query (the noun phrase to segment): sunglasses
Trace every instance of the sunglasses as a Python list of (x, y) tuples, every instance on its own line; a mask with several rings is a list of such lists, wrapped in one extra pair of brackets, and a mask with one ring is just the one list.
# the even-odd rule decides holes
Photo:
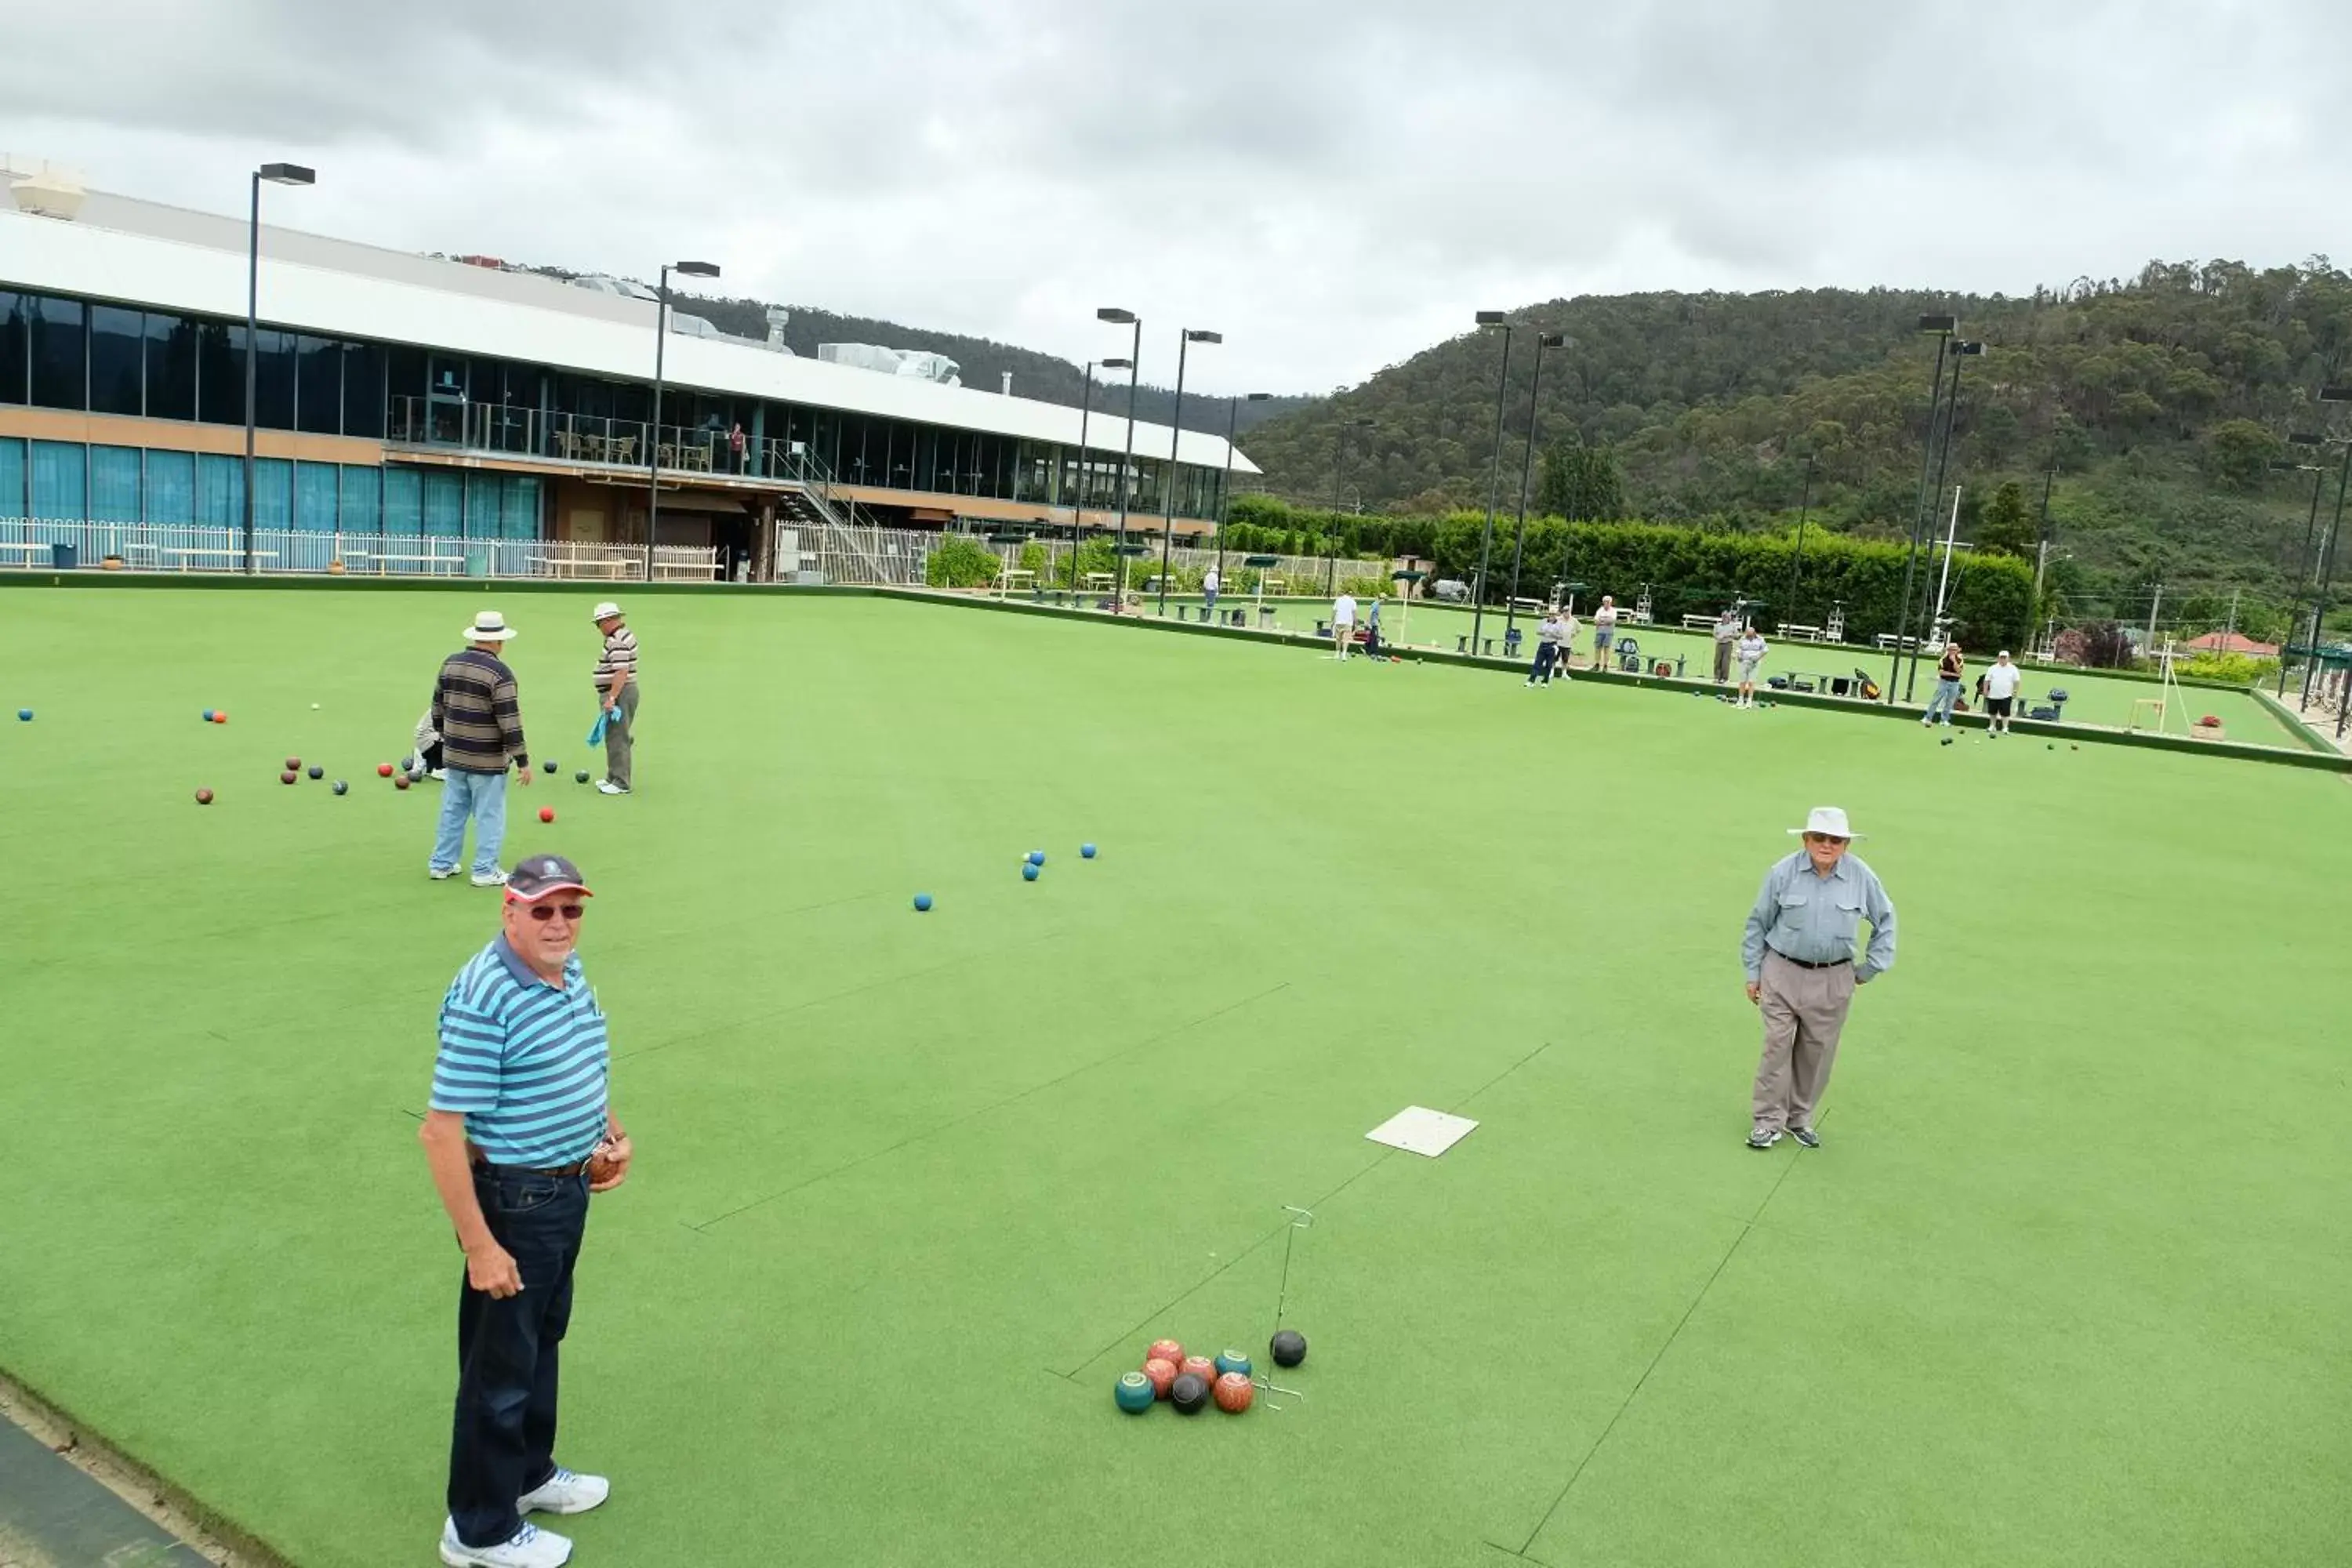
[(1834, 845), (1843, 845), (1849, 842), (1848, 839), (1822, 834), (1806, 833), (1803, 837), (1804, 841), (1810, 844)]
[(530, 920), (543, 924), (560, 913), (567, 922), (578, 922), (583, 912), (583, 905), (575, 902), (557, 905), (550, 904), (536, 904), (528, 906), (525, 911)]

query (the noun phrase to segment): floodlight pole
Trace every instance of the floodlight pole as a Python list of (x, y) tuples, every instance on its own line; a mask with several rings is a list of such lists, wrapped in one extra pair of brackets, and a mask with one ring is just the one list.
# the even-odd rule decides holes
[(1801, 520), (1792, 563), (1790, 581), (1787, 603), (1787, 614), (1796, 614), (1796, 598), (1801, 566), (1802, 552), (1809, 512), (1811, 485), (1815, 470), (1815, 456), (1808, 452), (1801, 498)]
[(669, 275), (674, 270), (688, 276), (718, 278), (721, 270), (713, 264), (693, 261), (680, 261), (661, 267), (657, 294), (656, 373), (653, 388), (652, 417), (647, 429), (648, 487), (649, 510), (646, 543), (649, 575), (652, 551), (657, 542), (659, 484), (659, 434), (666, 368), (667, 316), (669, 311)]
[(245, 440), (242, 507), (244, 571), (249, 575), (257, 574), (255, 500), (257, 359), (257, 281), (260, 184), (265, 182), (293, 185), (315, 184), (315, 173), (307, 167), (275, 162), (259, 167), (251, 175), (248, 264), (248, 306), (245, 348)]
[(1090, 414), (1092, 379), (1097, 363), (1090, 360), (1086, 363), (1081, 403), (1081, 426), (1078, 443), (1076, 492), (1074, 498), (1072, 526), (1071, 589), (1075, 596), (1079, 591), (1078, 552), (1087, 477), (1087, 435)]
[[(2319, 661), (2319, 640), (2322, 634), (2345, 510), (2347, 481), (2352, 481), (2352, 439), (2345, 441), (2345, 457), (2339, 467), (2338, 492), (2334, 517), (2326, 541), (2311, 623), (2312, 634), (2309, 642), (2311, 656), (2307, 660), (2302, 706), (2308, 707), (2312, 679)], [(2352, 688), (2352, 671), (2347, 671), (2347, 688)]]
[(1901, 668), (1902, 634), (1907, 619), (1923, 521), (1928, 514), (1937, 416), (1942, 400), (1944, 366), (1957, 325), (1952, 317), (1921, 317), (1920, 331), (1934, 331), (1938, 336), (1938, 348), (1931, 390), (1930, 416), (1923, 446), (1923, 464), (1905, 574), (1903, 592), (1895, 629), (1894, 649), (1885, 700), (1891, 706), (1895, 702), (1895, 688)]
[(1478, 569), (1474, 595), (1474, 628), (1469, 647), (1474, 658), (1482, 646), (1483, 611), (1495, 518), (1499, 498), (1499, 464), (1513, 326), (1501, 312), (1481, 311), (1477, 317), (1480, 327), (1500, 325), (1503, 329), (1503, 349), (1498, 383), (1493, 453), (1490, 467), (1490, 498), (1483, 530)]
[(1118, 561), (1114, 605), (1115, 614), (1123, 610), (1126, 565), (1126, 534), (1129, 511), (1137, 390), (1139, 385), (1141, 319), (1133, 312), (1120, 308), (1103, 308), (1097, 310), (1097, 320), (1114, 324), (1129, 324), (1132, 329), (1132, 344), (1128, 366), (1130, 379), (1125, 446), (1119, 479), (1120, 501), (1117, 535)]
[[(1973, 353), (1981, 353), (1981, 343), (1954, 343), (1951, 356), (1953, 368), (1950, 389), (1946, 403), (1943, 440), (1937, 458), (1934, 488), (1931, 493), (1939, 503), (1956, 429), (1958, 403), (1960, 393), (1961, 374), (1966, 360)], [(1924, 625), (1914, 639), (1906, 675), (1904, 702), (1912, 701), (1920, 657), (1928, 630)], [(1928, 608), (1922, 582), (1922, 611)], [(1953, 528), (1956, 535), (1958, 503), (1956, 496)], [(1898, 637), (1897, 652), (1902, 653), (1902, 644)], [(1929, 521), (1931, 538), (1932, 512)]]
[(1544, 349), (1564, 347), (1566, 340), (1563, 334), (1539, 332), (1537, 340), (1528, 432), (1526, 439), (1507, 616), (1506, 644), (1508, 651), (1510, 636), (1515, 629), (1516, 607), (1523, 557), (1525, 531), (1536, 438)]
[(1158, 613), (1164, 618), (1166, 611), (1171, 545), (1172, 540), (1178, 462), (1181, 434), (1181, 423), (1187, 356), (1190, 342), (1222, 343), (1222, 334), (1213, 331), (1184, 329), (1180, 331), (1180, 367), (1177, 380), (1169, 468), (1163, 481), (1165, 502), (1162, 565), (1160, 584)]
[(2311, 574), (2313, 565), (2312, 552), (2316, 535), (2316, 518), (2324, 485), (2325, 465), (2296, 465), (2309, 469), (2314, 475), (2312, 493), (2305, 537), (2297, 557), (2294, 595), (2290, 604), (2287, 627), (2280, 653), (2276, 697), (2283, 700), (2285, 682), (2286, 659), (2295, 630), (2304, 583)]

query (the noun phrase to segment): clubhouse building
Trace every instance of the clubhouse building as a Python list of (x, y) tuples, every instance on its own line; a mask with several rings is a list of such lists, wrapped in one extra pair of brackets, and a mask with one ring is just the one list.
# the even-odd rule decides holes
[[(453, 560), (472, 542), (530, 542), (587, 552), (603, 544), (703, 551), (723, 574), (762, 579), (784, 570), (795, 531), (874, 527), (1057, 531), (1115, 525), (1124, 488), (1129, 531), (1158, 536), (1172, 485), (1178, 537), (1213, 529), (1225, 475), (1258, 472), (1219, 437), (1186, 431), (1171, 467), (1170, 428), (1138, 422), (1129, 463), (1126, 421), (1100, 414), (1068, 406), (794, 355), (779, 342), (729, 336), (672, 305), (658, 426), (653, 425), (656, 306), (640, 286), (589, 287), (490, 265), (416, 256), (265, 225), (259, 237), (254, 511), (256, 531), (351, 540), (446, 540)], [(0, 172), (0, 523), (31, 565), (52, 525), (107, 525), (146, 541), (243, 528), (247, 223)], [(222, 552), (188, 545), (179, 563)]]

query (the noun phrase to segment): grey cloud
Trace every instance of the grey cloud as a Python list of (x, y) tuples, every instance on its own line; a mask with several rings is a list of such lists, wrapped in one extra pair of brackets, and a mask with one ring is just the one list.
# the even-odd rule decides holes
[(289, 221), (413, 249), (465, 249), (646, 275), (667, 257), (704, 252), (728, 266), (727, 289), (1023, 342), (1079, 359), (1120, 351), (1089, 318), (1105, 302), (1146, 314), (1145, 376), (1166, 380), (1178, 323), (1219, 327), (1228, 342), (1195, 359), (1210, 387), (1318, 388), (1358, 377), (1458, 329), (1473, 309), (1599, 290), (1889, 283), (1991, 289), (2133, 271), (2152, 254), (2287, 261), (2332, 247), (2324, 223), (2352, 192), (2333, 146), (2332, 64), (2352, 51), (2352, 9), (2331, 0), (2282, 0), (2268, 8), (2179, 0), (1694, 0), (1562, 5), (1527, 0), (799, 0), (702, 11), (575, 0), (556, 7), (425, 0), (385, 10), (320, 0), (215, 0), (40, 11), (14, 18), (0, 76), (11, 149), (54, 156), (112, 189), (233, 212), (253, 158), (314, 161), (322, 183), (276, 208)]

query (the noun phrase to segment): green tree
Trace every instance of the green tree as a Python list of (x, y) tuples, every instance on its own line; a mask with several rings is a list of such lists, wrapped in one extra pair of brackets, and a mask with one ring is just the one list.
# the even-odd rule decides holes
[(2261, 486), (2267, 475), (2269, 463), (2284, 450), (2284, 443), (2270, 428), (2252, 419), (2236, 418), (2217, 423), (2207, 431), (2204, 445), (2205, 467), (2218, 482), (2242, 491), (2252, 491)]
[(1538, 512), (1576, 521), (1614, 521), (1626, 515), (1624, 490), (1613, 451), (1608, 447), (1589, 447), (1572, 439), (1554, 441), (1545, 451)]
[(1981, 552), (2032, 559), (2038, 542), (2038, 529), (2029, 511), (2021, 485), (2011, 479), (2000, 485), (1976, 531), (1975, 542)]

